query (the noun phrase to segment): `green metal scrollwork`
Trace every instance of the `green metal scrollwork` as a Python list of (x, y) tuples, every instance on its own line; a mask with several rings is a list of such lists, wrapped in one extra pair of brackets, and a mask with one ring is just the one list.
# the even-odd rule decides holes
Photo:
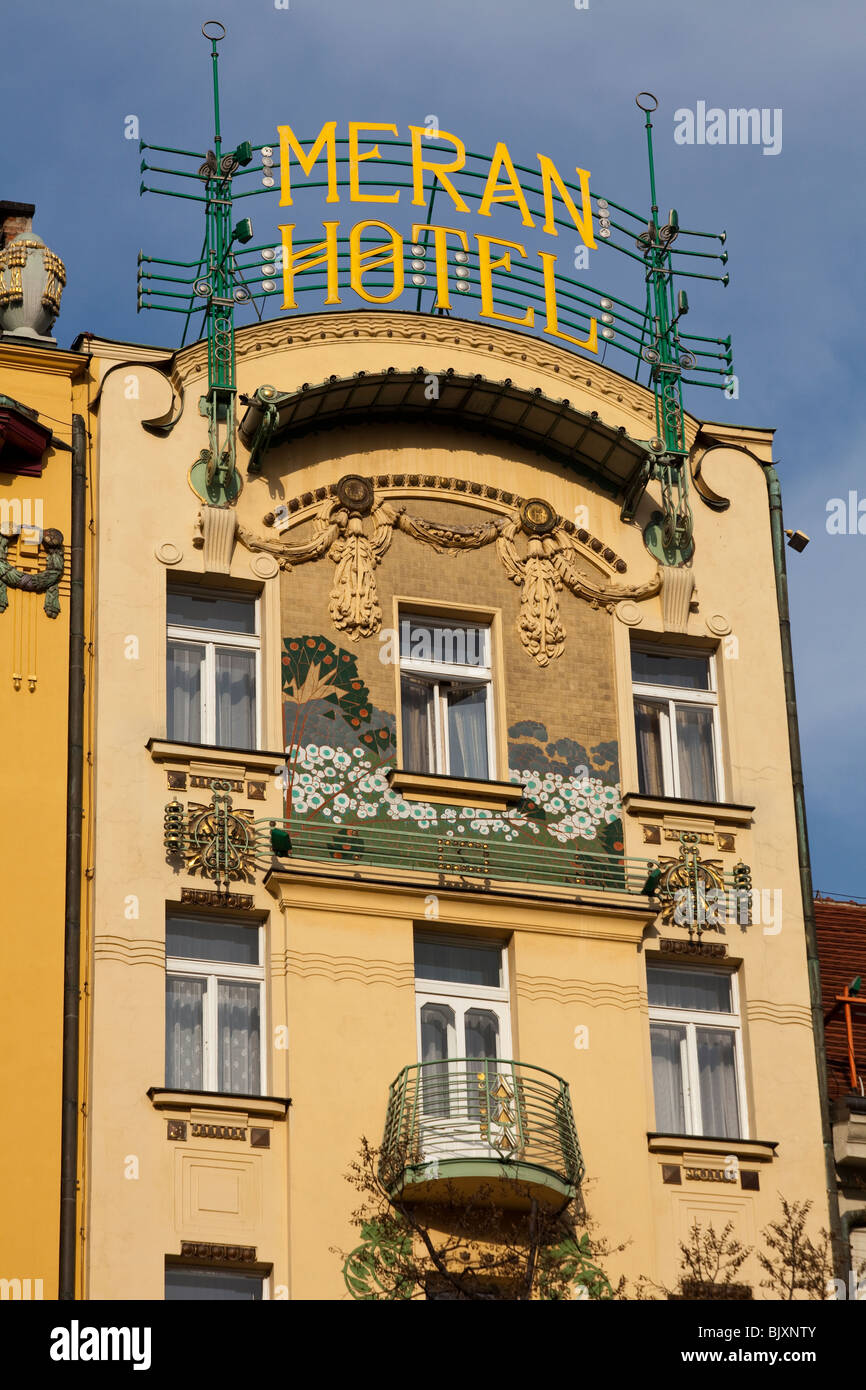
[(46, 555), (45, 569), (40, 573), (28, 574), (12, 566), (7, 559), (10, 537), (0, 534), (0, 612), (4, 612), (8, 604), (7, 587), (26, 592), (45, 594), (44, 611), (49, 618), (55, 618), (60, 614), (59, 585), (64, 572), (63, 534), (58, 530), (51, 528), (42, 533), (41, 543)]

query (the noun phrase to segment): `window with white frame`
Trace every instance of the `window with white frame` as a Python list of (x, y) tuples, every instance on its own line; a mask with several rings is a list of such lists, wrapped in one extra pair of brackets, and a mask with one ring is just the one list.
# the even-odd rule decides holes
[(165, 1273), (165, 1301), (218, 1300), (248, 1301), (264, 1299), (265, 1283), (262, 1275), (206, 1267), (167, 1265)]
[(258, 704), (260, 647), (258, 601), (255, 597), (169, 587), (167, 601), (167, 737), (180, 742), (250, 749), (258, 745)]
[(166, 1087), (173, 1089), (252, 1095), (262, 1094), (264, 1087), (264, 1004), (263, 927), (220, 918), (168, 916), (166, 924)]
[(484, 624), (402, 614), (400, 622), (400, 660), (402, 763), (407, 771), (486, 780), (495, 780), (495, 746), (490, 627)]
[(688, 969), (649, 963), (647, 973), (656, 1131), (660, 1133), (737, 1139), (748, 1137), (742, 1043), (737, 978), (733, 972)]
[(422, 1064), (421, 1090), (423, 1113), (428, 1117), (443, 1119), (472, 1115), (478, 1107), (477, 1063), (511, 1057), (509, 999), (506, 952), (501, 944), (418, 934), (415, 943), (415, 979), (419, 1059)]
[(632, 649), (632, 673), (639, 782), (640, 792), (653, 796), (669, 796), (705, 802), (718, 802), (724, 798), (715, 656), (707, 653), (688, 653), (636, 647)]

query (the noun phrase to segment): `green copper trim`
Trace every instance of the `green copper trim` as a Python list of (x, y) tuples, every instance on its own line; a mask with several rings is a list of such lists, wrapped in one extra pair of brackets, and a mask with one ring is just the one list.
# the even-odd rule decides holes
[(408, 1187), (433, 1181), (445, 1182), (462, 1178), (491, 1180), (498, 1179), (516, 1183), (540, 1185), (562, 1197), (566, 1204), (574, 1195), (577, 1186), (564, 1180), (549, 1169), (536, 1164), (520, 1162), (513, 1163), (494, 1158), (464, 1160), (454, 1159), (438, 1160), (435, 1175), (430, 1172), (431, 1165), (419, 1165), (406, 1168), (397, 1187)]

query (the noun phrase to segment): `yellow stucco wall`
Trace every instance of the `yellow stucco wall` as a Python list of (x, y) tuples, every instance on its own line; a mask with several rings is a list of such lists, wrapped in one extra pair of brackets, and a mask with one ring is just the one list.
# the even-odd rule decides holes
[[(43, 611), (44, 596), (8, 588), (8, 607), (0, 616), (0, 720), (4, 785), (0, 808), (0, 843), (3, 847), (0, 965), (3, 1001), (0, 1010), (0, 1094), (8, 1121), (0, 1156), (0, 1190), (3, 1194), (3, 1220), (0, 1224), (0, 1278), (31, 1281), (31, 1297), (37, 1297), (37, 1279), (44, 1299), (57, 1298), (60, 1185), (61, 1061), (64, 948), (68, 664), (69, 627), (70, 453), (58, 447), (46, 450), (41, 478), (4, 473), (0, 454), (0, 503), (21, 503), (22, 517), (63, 532), (66, 547), (59, 616), (50, 620)], [(79, 354), (4, 342), (0, 347), (0, 392), (39, 413), (39, 424), (52, 430), (60, 443), (70, 445), (73, 413), (88, 421), (87, 358)], [(42, 570), (46, 559), (41, 547), (10, 544), (8, 560), (26, 570)], [(91, 803), (85, 778), (85, 844), (92, 846)], [(87, 619), (90, 623), (90, 554), (88, 549)]]

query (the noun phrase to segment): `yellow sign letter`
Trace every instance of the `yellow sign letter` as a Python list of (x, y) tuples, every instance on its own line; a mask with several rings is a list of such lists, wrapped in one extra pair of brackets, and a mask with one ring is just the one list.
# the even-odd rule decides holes
[(555, 284), (555, 267), (557, 258), (553, 253), (539, 252), (543, 265), (546, 310), (547, 320), (543, 332), (595, 353), (598, 353), (597, 332), (597, 321), (594, 317), (590, 319), (590, 331), (587, 340), (580, 340), (559, 330), (558, 323)]
[(463, 250), (468, 252), (467, 233), (461, 229), (429, 224), (413, 223), (412, 228), (412, 236), (415, 243), (419, 242), (421, 234), (428, 231), (433, 232), (437, 293), (434, 308), (450, 309), (447, 257), (447, 236), (451, 234), (457, 236), (460, 240)]
[[(533, 227), (535, 225), (530, 213), (524, 194), (514, 169), (510, 155), (505, 144), (500, 142), (496, 145), (482, 199), (477, 214), (491, 216), (491, 203), (517, 203), (521, 211), (523, 225)], [(500, 170), (504, 167), (509, 182), (502, 184), (497, 183)]]
[(581, 194), (581, 212), (579, 213), (562, 178), (552, 161), (548, 157), (538, 154), (541, 172), (545, 213), (544, 232), (553, 235), (558, 235), (554, 222), (553, 192), (551, 185), (555, 185), (558, 195), (564, 204), (584, 243), (589, 249), (595, 249), (597, 245), (594, 238), (592, 224), (592, 212), (589, 195), (590, 172), (579, 168), (575, 170), (579, 178)]
[(371, 202), (397, 203), (400, 195), (399, 189), (392, 194), (379, 195), (368, 192), (361, 192), (358, 165), (365, 160), (381, 158), (377, 144), (371, 151), (359, 153), (358, 146), (359, 132), (378, 130), (392, 132), (396, 137), (399, 131), (395, 125), (383, 123), (371, 123), (349, 122), (349, 159), (350, 201)]
[(490, 247), (494, 245), (511, 248), (525, 258), (527, 253), (522, 245), (478, 234), (476, 238), (479, 248), (479, 274), (481, 294), (481, 316), (524, 326), (532, 326), (534, 319), (534, 310), (530, 305), (523, 319), (498, 313), (493, 309), (493, 294), (492, 271), (501, 268), (509, 272), (511, 268), (510, 252), (492, 262), (490, 258)]
[(327, 269), (327, 294), (324, 304), (341, 304), (338, 289), (338, 264), (337, 235), (338, 221), (323, 223), (327, 240), (294, 253), (292, 247), (292, 234), (296, 224), (279, 225), (282, 237), (283, 280), (284, 290), (283, 309), (297, 309), (294, 293), (295, 272), (302, 273), (319, 265), (325, 265)]
[[(398, 232), (387, 224), (373, 220), (365, 220), (354, 225), (350, 233), (350, 287), (363, 299), (372, 304), (385, 304), (397, 299), (403, 291), (404, 281), (402, 238)], [(393, 273), (393, 284), (391, 290), (384, 295), (378, 296), (368, 293), (363, 286), (363, 274), (390, 265)], [(372, 227), (379, 228), (390, 236), (390, 247), (381, 244), (363, 251), (360, 246), (362, 230)]]
[(281, 190), (280, 206), (292, 205), (290, 165), (291, 153), (294, 153), (305, 175), (309, 176), (315, 163), (322, 151), (323, 146), (327, 145), (328, 190), (326, 202), (338, 202), (335, 135), (336, 120), (324, 125), (309, 154), (305, 154), (290, 126), (279, 126)]
[(422, 142), (428, 133), (425, 127), (409, 126), (412, 142), (413, 186), (413, 205), (426, 206), (427, 201), (424, 189), (424, 171), (431, 171), (449, 194), (457, 210), (469, 213), (469, 208), (448, 177), (448, 173), (457, 171), (463, 168), (465, 161), (465, 146), (459, 138), (443, 131), (438, 132), (437, 141), (446, 140), (451, 142), (457, 152), (455, 159), (451, 163), (438, 162), (426, 159)]

